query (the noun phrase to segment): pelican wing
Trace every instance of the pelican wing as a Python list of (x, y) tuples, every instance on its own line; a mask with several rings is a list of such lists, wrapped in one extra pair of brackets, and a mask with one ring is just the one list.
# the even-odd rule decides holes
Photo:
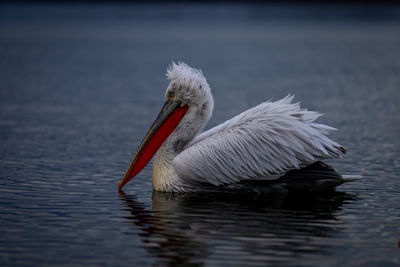
[(300, 108), (299, 103), (291, 103), (293, 96), (289, 96), (277, 102), (266, 102), (246, 111), (223, 123), (197, 136), (173, 161), (173, 166), (177, 174), (185, 180), (189, 181), (222, 185), (255, 178), (282, 175), (289, 170), (300, 168), (322, 159), (338, 157), (345, 153), (345, 149), (324, 135), (335, 128), (314, 122), (320, 115), (319, 113)]

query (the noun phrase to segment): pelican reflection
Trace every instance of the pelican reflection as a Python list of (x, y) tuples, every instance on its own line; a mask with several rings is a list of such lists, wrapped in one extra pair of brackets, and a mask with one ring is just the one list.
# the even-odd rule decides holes
[(336, 230), (341, 224), (334, 214), (346, 203), (353, 201), (355, 197), (347, 193), (333, 192), (322, 197), (311, 196), (307, 197), (294, 195), (276, 196), (272, 197), (229, 194), (185, 194), (153, 192), (152, 199), (152, 210), (145, 209), (144, 204), (138, 201), (135, 195), (127, 195), (121, 191), (120, 197), (132, 215), (124, 217), (132, 223), (134, 227), (141, 230), (140, 236), (144, 248), (156, 256), (160, 263), (202, 265), (207, 262), (219, 263), (232, 261), (232, 263), (241, 264), (260, 262), (288, 263), (291, 257), (299, 257), (299, 260), (306, 255), (312, 256), (313, 260), (322, 259), (329, 252), (332, 245), (327, 239), (335, 235)]

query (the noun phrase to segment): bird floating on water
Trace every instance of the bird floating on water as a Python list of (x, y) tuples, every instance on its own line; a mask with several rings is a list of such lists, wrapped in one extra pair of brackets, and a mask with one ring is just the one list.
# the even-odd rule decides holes
[(218, 188), (233, 190), (251, 190), (261, 192), (270, 185), (283, 184), (288, 188), (294, 185), (312, 191), (316, 188), (333, 188), (352, 179), (347, 179), (335, 172), (332, 168), (321, 161), (325, 159), (341, 157), (346, 151), (343, 147), (326, 136), (334, 128), (314, 121), (321, 115), (319, 113), (300, 108), (299, 103), (292, 103), (293, 96), (288, 96), (276, 102), (268, 101), (245, 111), (229, 120), (209, 130), (199, 134), (210, 118), (213, 110), (214, 103), (210, 88), (202, 72), (183, 63), (172, 63), (166, 74), (170, 82), (165, 94), (163, 107), (140, 145), (119, 185), (119, 190), (143, 169), (156, 153), (152, 173), (152, 183), (154, 191), (169, 192), (193, 192)]

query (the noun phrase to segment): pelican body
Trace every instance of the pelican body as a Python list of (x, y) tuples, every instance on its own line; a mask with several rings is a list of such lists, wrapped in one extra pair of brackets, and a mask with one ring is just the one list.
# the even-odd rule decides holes
[(239, 188), (252, 187), (265, 181), (281, 181), (283, 177), (287, 183), (295, 183), (300, 170), (307, 170), (308, 175), (315, 177), (321, 174), (320, 169), (328, 170), (328, 175), (323, 175), (325, 180), (334, 177), (332, 185), (336, 186), (346, 181), (330, 167), (320, 162), (325, 159), (338, 158), (346, 152), (344, 148), (326, 136), (334, 128), (314, 121), (321, 115), (319, 113), (300, 108), (299, 103), (292, 103), (293, 96), (288, 96), (276, 102), (264, 102), (203, 133), (199, 134), (211, 117), (214, 105), (210, 87), (201, 71), (190, 67), (183, 63), (172, 64), (166, 74), (170, 82), (167, 88), (162, 109), (140, 145), (119, 185), (119, 190), (143, 169), (156, 153), (152, 171), (152, 183), (154, 191), (169, 192), (194, 192), (213, 187), (224, 188)]

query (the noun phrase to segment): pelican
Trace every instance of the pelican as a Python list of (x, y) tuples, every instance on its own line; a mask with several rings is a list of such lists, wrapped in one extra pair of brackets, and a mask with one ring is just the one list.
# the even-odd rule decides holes
[[(315, 186), (315, 181), (324, 187), (335, 187), (349, 180), (336, 173), (332, 168), (321, 161), (325, 159), (341, 157), (346, 151), (343, 147), (325, 136), (335, 128), (314, 122), (321, 114), (301, 108), (299, 103), (291, 103), (294, 97), (290, 95), (276, 102), (267, 101), (256, 106), (209, 130), (199, 134), (210, 118), (213, 110), (214, 102), (210, 87), (201, 71), (181, 62), (170, 64), (166, 76), (170, 82), (165, 93), (163, 107), (141, 143), (118, 187), (120, 191), (123, 186), (142, 170), (155, 154), (152, 172), (152, 180), (153, 190), (163, 192), (195, 192), (211, 188), (241, 189), (265, 187), (271, 181), (284, 181), (287, 186), (302, 180), (303, 187)], [(305, 176), (312, 177), (313, 184), (303, 182)]]

